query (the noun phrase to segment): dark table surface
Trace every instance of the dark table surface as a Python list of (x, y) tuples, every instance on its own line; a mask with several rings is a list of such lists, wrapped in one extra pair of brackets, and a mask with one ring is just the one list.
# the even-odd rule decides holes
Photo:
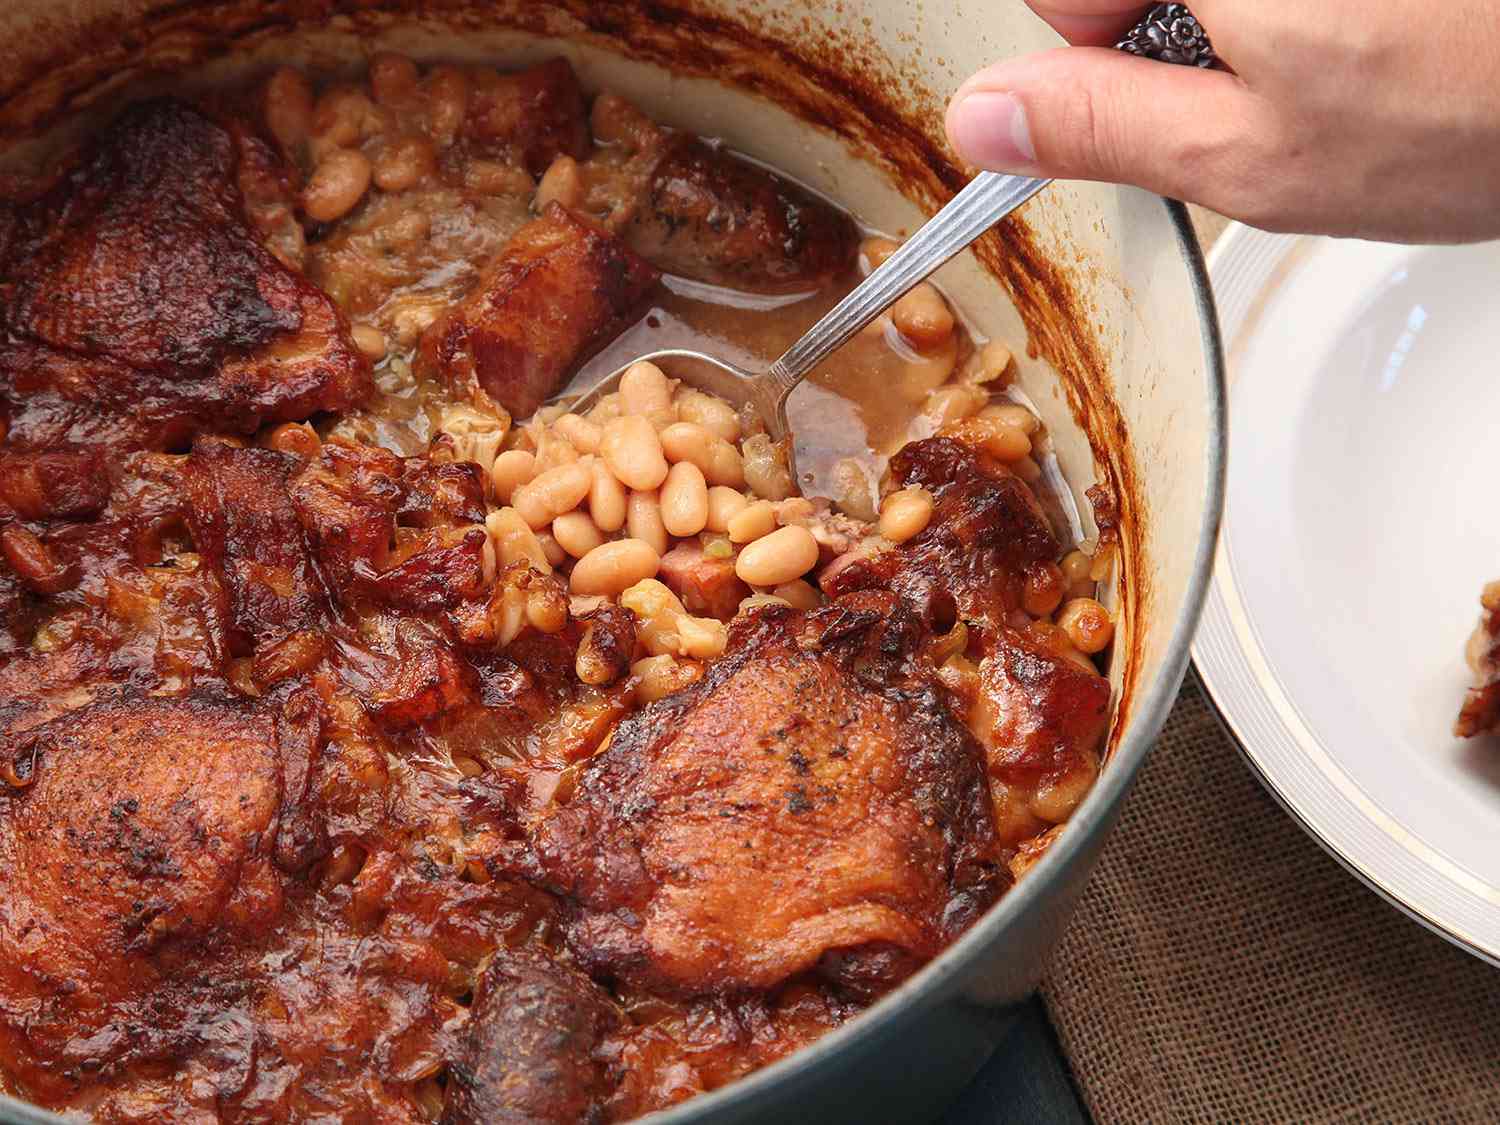
[(1091, 1120), (1079, 1098), (1041, 999), (1032, 997), (1008, 1037), (976, 1079), (938, 1120), (943, 1125), (1088, 1125)]

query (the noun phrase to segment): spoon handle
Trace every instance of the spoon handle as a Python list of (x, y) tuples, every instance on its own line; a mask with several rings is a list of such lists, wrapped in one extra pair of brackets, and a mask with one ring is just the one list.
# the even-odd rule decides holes
[[(876, 317), (879, 313), (1052, 181), (982, 171), (930, 220), (770, 366), (768, 376), (781, 403), (809, 371)], [(1183, 3), (1157, 3), (1115, 47), (1140, 57), (1173, 64), (1209, 68), (1219, 66), (1218, 57), (1202, 26)]]
[(1047, 185), (1051, 181), (982, 171), (930, 220), (917, 231), (770, 366), (769, 375), (784, 397), (811, 369), (846, 342), (887, 307)]

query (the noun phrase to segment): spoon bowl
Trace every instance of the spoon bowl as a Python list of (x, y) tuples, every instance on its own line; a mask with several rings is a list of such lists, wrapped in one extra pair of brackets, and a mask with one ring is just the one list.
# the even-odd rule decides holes
[(749, 403), (783, 451), (794, 481), (798, 479), (785, 405), (792, 391), (820, 363), (904, 295), (1051, 181), (983, 171), (764, 371), (753, 372), (703, 352), (687, 349), (664, 349), (645, 353), (610, 374), (571, 404), (573, 412), (583, 414), (618, 387), (623, 373), (636, 362), (651, 361), (688, 385), (727, 400), (738, 409)]

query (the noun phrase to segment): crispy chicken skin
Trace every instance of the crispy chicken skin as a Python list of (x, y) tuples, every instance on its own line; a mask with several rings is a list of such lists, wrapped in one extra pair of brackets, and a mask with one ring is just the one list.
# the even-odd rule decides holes
[(662, 157), (652, 171), (632, 223), (623, 233), (633, 248), (663, 271), (746, 291), (782, 291), (820, 288), (852, 264), (858, 234), (848, 217), (795, 185), (688, 134), (676, 134), (665, 141)]
[(369, 364), (350, 344), (346, 323), (329, 298), (269, 254), (247, 221), (236, 172), (242, 148), (256, 142), (182, 101), (163, 98), (127, 109), (77, 165), (38, 199), (0, 207), (0, 392), (9, 415), (11, 447), (46, 448), (68, 441), (151, 448), (182, 448), (194, 433), (209, 429), (249, 432), (268, 421), (295, 419), (356, 404), (369, 390)]
[(511, 1123), (588, 1123), (602, 1120), (601, 1107), (615, 1085), (599, 1052), (605, 1036), (625, 1022), (621, 1011), (598, 985), (547, 951), (501, 949), (492, 958), (477, 986), (464, 1041), (451, 1068), (442, 1122), (446, 1125), (500, 1125)]
[(956, 616), (1000, 619), (1019, 605), (1025, 566), (1057, 557), (1058, 543), (1031, 490), (1007, 468), (965, 442), (938, 436), (907, 445), (890, 459), (890, 473), (899, 487), (923, 487), (934, 496), (934, 514), (926, 530), (896, 550), (835, 560), (819, 579), (823, 588), (831, 597), (862, 589), (892, 589), (916, 608), (930, 625)]
[(585, 771), (570, 802), (540, 828), (534, 841), (544, 881), (572, 903), (567, 943), (582, 964), (595, 974), (687, 995), (771, 987), (812, 968), (868, 996), (889, 989), (959, 931), (1001, 890), (991, 863), (993, 829), (984, 790), (981, 751), (932, 685), (908, 663), (919, 634), (916, 621), (892, 595), (873, 592), (806, 614), (772, 607), (735, 622), (726, 653), (699, 683), (625, 719)]
[(740, 602), (751, 595), (751, 589), (736, 576), (733, 559), (717, 559), (708, 557), (700, 545), (683, 542), (662, 557), (658, 578), (676, 593), (690, 613), (707, 615), (728, 621), (737, 613)]
[(0, 906), (0, 1053), (31, 1092), (62, 1098), (114, 1068), (170, 1058), (190, 1045), (238, 990), (236, 947), (274, 924), (281, 905), (281, 881), (272, 863), (282, 782), (273, 722), (256, 708), (209, 695), (175, 700), (125, 698), (76, 710), (6, 742), (7, 761), (22, 770), (29, 784), (17, 790), (0, 784), (0, 868), (6, 872)]
[(660, 277), (657, 271), (613, 236), (554, 202), (506, 244), (469, 297), (439, 317), (425, 332), (419, 345), (418, 370), (463, 389), (470, 381), (516, 418), (525, 418), (560, 388), (589, 350), (621, 330)]
[[(1069, 659), (1028, 628), (1015, 627), (1026, 569), (1057, 557), (1057, 541), (1031, 490), (1016, 475), (967, 443), (950, 438), (933, 438), (909, 444), (891, 459), (890, 471), (900, 487), (921, 486), (934, 495), (934, 515), (927, 529), (895, 550), (831, 563), (820, 584), (831, 595), (872, 587), (893, 589), (938, 630), (959, 619), (967, 626), (966, 656), (978, 669), (958, 686), (969, 725), (984, 746), (999, 813), (1005, 810), (1011, 786), (1037, 787), (1094, 777), (1097, 751), (1107, 731), (1111, 690), (1108, 680), (1093, 669)], [(1035, 818), (997, 816), (1008, 825), (1001, 835), (1008, 846), (1046, 826)]]

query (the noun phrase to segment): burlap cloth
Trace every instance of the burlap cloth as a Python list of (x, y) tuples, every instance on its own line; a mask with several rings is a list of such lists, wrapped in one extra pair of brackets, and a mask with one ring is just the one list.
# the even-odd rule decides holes
[[(1388, 905), (1325, 854), (1262, 789), (1223, 729), (1192, 672), (1160, 740), (1148, 761), (1043, 986), (1043, 996), (1082, 1095), (1097, 1122), (1500, 1122), (1500, 972), (1450, 945)], [(1201, 243), (1208, 248), (1225, 228), (1223, 218), (1192, 208)]]
[(1086, 1104), (1100, 1125), (1118, 1122), (1500, 1122), (1500, 972), (1444, 942), (1384, 902), (1326, 855), (1262, 789), (1218, 723), (1211, 706), (1191, 673), (1159, 743), (1147, 762), (1043, 986), (1043, 996)]

